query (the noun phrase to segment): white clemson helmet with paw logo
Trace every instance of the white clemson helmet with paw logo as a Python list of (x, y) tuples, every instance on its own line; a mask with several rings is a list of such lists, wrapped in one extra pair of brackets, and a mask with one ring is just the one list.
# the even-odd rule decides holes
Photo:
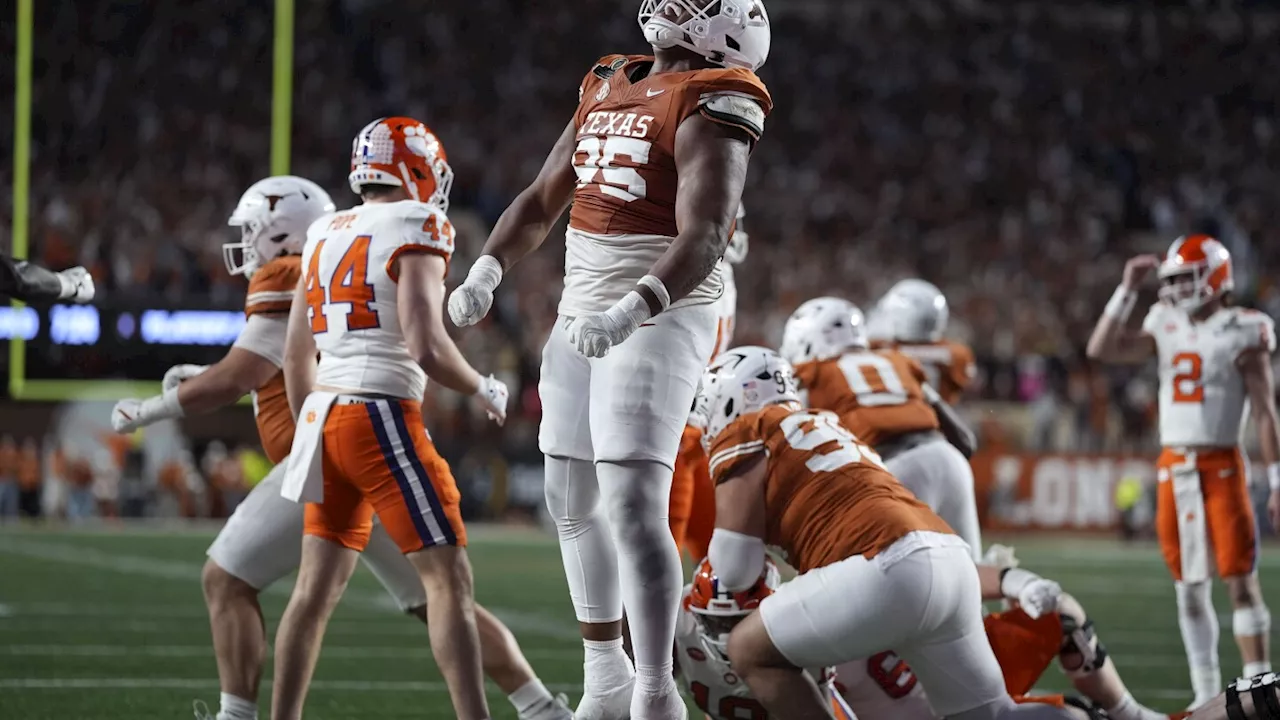
[(655, 48), (683, 47), (721, 65), (757, 70), (765, 63), (770, 49), (771, 33), (768, 15), (762, 0), (643, 0), (638, 18), (646, 39)]
[(335, 211), (335, 206), (327, 192), (310, 180), (294, 176), (274, 176), (256, 182), (243, 194), (228, 221), (228, 225), (242, 229), (239, 242), (226, 243), (222, 246), (223, 256), (228, 272), (235, 275), (251, 276), (260, 267), (276, 257), (292, 254), (301, 254), (309, 226), (320, 217)]

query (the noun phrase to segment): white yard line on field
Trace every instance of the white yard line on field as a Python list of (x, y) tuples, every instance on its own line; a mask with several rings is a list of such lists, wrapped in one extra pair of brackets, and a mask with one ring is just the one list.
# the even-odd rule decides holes
[[(77, 689), (82, 690), (162, 689), (195, 690), (217, 690), (219, 686), (217, 679), (187, 678), (0, 678), (0, 689), (53, 690)], [(431, 681), (368, 681), (314, 680), (309, 687), (310, 691), (380, 692), (448, 692), (445, 682)], [(579, 684), (547, 684), (548, 689), (554, 692), (582, 692)], [(262, 684), (269, 687), (273, 682), (269, 679), (264, 679)]]
[[(8, 538), (0, 546), (0, 553), (88, 567), (122, 574), (196, 583), (200, 582), (202, 566), (198, 564), (101, 551), (96, 549), (24, 539)], [(491, 607), (490, 609), (516, 634), (533, 634), (561, 640), (577, 640), (580, 636), (574, 624), (521, 610)], [(395, 612), (390, 600), (385, 594), (353, 591), (344, 595), (344, 602), (369, 610)], [(292, 591), (292, 585), (277, 583), (263, 592), (287, 597)]]
[[(158, 645), (136, 646), (109, 645), (43, 644), (24, 645), (0, 645), (0, 656), (27, 657), (133, 657), (204, 658), (213, 656), (213, 648), (209, 645)], [(325, 658), (346, 659), (432, 659), (431, 650), (424, 643), (424, 647), (386, 646), (347, 646), (326, 644), (323, 651)], [(581, 657), (581, 650), (576, 648), (562, 649), (525, 649), (525, 657), (530, 660), (570, 659)]]

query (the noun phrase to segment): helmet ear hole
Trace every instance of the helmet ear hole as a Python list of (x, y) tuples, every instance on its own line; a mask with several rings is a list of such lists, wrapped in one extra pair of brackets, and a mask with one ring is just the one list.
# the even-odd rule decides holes
[(727, 418), (733, 415), (735, 405), (733, 398), (731, 398), (726, 402), (724, 414)]

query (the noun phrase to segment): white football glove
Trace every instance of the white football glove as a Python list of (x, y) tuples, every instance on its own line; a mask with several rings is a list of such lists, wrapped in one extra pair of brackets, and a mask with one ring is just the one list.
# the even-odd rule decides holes
[(650, 318), (652, 314), (645, 300), (637, 292), (633, 291), (605, 312), (591, 314), (574, 319), (567, 329), (569, 342), (575, 346), (579, 353), (589, 358), (597, 358), (604, 357), (612, 347), (620, 344), (639, 328), (644, 321)]
[(1063, 590), (1057, 582), (1045, 579), (1031, 572), (1018, 568), (1013, 568), (1004, 572), (1001, 581), (1001, 591), (1006, 598), (1017, 601), (1027, 615), (1033, 619), (1057, 610), (1059, 599)]
[(78, 303), (87, 303), (93, 300), (95, 293), (95, 286), (92, 277), (84, 267), (74, 267), (55, 273), (61, 285), (60, 299), (68, 299)]
[(500, 427), (505, 422), (509, 393), (506, 384), (491, 375), (481, 378), (480, 387), (472, 397), (486, 412), (489, 418), (495, 421)]
[(172, 366), (165, 374), (162, 383), (162, 390), (167, 391), (177, 388), (182, 382), (205, 372), (209, 366), (205, 365), (183, 364)]
[(482, 255), (472, 266), (467, 278), (450, 296), (448, 302), (448, 312), (455, 325), (461, 327), (475, 324), (485, 317), (493, 304), (493, 292), (500, 282), (503, 274), (501, 264), (490, 255)]
[(111, 423), (114, 431), (121, 434), (128, 434), (161, 420), (182, 417), (183, 413), (176, 388), (159, 395), (144, 399), (129, 398), (117, 402), (111, 413)]
[(1021, 564), (1015, 555), (1015, 549), (1011, 546), (994, 543), (987, 548), (982, 560), (982, 564), (994, 566), (1001, 569), (1017, 567)]

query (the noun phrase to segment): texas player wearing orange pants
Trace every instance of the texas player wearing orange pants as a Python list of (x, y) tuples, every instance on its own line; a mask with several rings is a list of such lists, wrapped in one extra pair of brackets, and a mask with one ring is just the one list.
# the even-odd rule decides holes
[[(1105, 709), (1108, 720), (1167, 720), (1171, 717), (1140, 705), (1129, 693), (1105, 648), (1097, 639), (1091, 622), (1076, 599), (1062, 592), (1058, 584), (1018, 568), (982, 564), (978, 566), (984, 600), (1005, 600), (1016, 604), (1011, 609), (984, 617), (985, 632), (1003, 673), (1007, 691), (1020, 702), (1039, 702), (1061, 707), (1090, 707), (1084, 702), (1059, 695), (1033, 696), (1027, 695), (1055, 657), (1079, 693), (1095, 707)], [(927, 697), (906, 663), (891, 651), (837, 667), (837, 680), (848, 703), (861, 720), (937, 720)], [(1005, 562), (1015, 562), (1009, 550)]]
[(473, 603), (472, 579), (454, 479), (425, 431), (420, 404), (428, 374), (443, 385), (468, 395), (500, 423), (505, 416), (506, 386), (475, 371), (460, 354), (443, 327), (442, 312), (445, 274), (455, 234), (445, 214), (450, 176), (437, 138), (417, 119), (398, 117), (376, 120), (364, 128), (353, 143), (350, 182), (364, 204), (321, 219), (311, 226), (303, 252), (304, 277), (297, 287), (289, 317), (284, 366), (288, 402), (298, 421), (282, 494), (306, 504), (299, 578), (277, 632), (272, 717), (281, 720), (299, 719), (327, 621), (369, 539), (375, 512), (389, 536), (416, 568), (427, 593), (428, 628), (435, 657), (450, 691), (456, 716), (464, 720), (488, 719)]
[[(1191, 709), (1220, 693), (1221, 677), (1218, 654), (1219, 624), (1212, 602), (1211, 575), (1215, 569), (1225, 582), (1233, 607), (1232, 628), (1247, 677), (1270, 671), (1270, 613), (1263, 600), (1257, 574), (1258, 533), (1248, 490), (1247, 468), (1240, 447), (1245, 416), (1251, 412), (1272, 491), (1268, 506), (1273, 527), (1280, 523), (1280, 423), (1275, 406), (1271, 356), (1277, 346), (1273, 321), (1263, 313), (1232, 306), (1233, 274), (1230, 254), (1221, 242), (1204, 234), (1177, 238), (1162, 259), (1150, 254), (1129, 259), (1123, 278), (1088, 341), (1087, 352), (1090, 359), (1122, 363), (1145, 362), (1153, 356), (1158, 362), (1160, 435), (1163, 450), (1159, 460), (1156, 525), (1164, 557), (1175, 582), (1178, 615), (1195, 695)], [(1136, 305), (1140, 283), (1155, 269), (1160, 281), (1159, 302), (1152, 305), (1140, 329), (1125, 326)]]

